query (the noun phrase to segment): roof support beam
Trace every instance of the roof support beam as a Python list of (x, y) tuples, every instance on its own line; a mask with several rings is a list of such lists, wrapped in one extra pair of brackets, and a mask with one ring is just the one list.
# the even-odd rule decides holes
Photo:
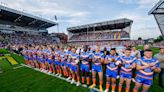
[(164, 2), (163, 0), (160, 0), (149, 12), (148, 14), (151, 15), (149, 14), (154, 14), (154, 13)]
[(160, 13), (155, 12), (151, 14), (164, 14), (164, 12), (158, 12)]
[(21, 15), (15, 19), (14, 22), (21, 21), (22, 15)]
[(157, 10), (160, 9), (160, 10), (164, 10), (164, 8), (157, 8)]
[(40, 24), (39, 28), (44, 26), (48, 24), (49, 23), (45, 23), (41, 25)]
[(36, 21), (38, 21), (38, 20), (34, 20), (30, 22), (29, 21), (28, 25), (35, 24)]

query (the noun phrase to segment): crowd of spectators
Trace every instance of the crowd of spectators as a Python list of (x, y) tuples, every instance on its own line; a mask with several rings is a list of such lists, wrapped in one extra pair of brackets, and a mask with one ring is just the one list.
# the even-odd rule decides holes
[(164, 47), (164, 40), (160, 42), (158, 42), (153, 44), (154, 47)]
[(79, 46), (86, 45), (91, 45), (89, 46), (96, 45), (101, 45), (101, 46), (105, 45), (118, 46), (131, 46), (140, 45), (144, 44), (144, 41), (142, 40), (129, 40), (125, 41), (99, 41), (85, 42), (87, 41), (83, 42), (78, 41), (80, 42), (71, 42), (67, 44), (72, 45)]
[(129, 33), (128, 33), (125, 31), (116, 31), (112, 32), (97, 32), (93, 33), (95, 32), (83, 33), (75, 34), (68, 40), (79, 40), (80, 42), (80, 40), (84, 41), (89, 40), (109, 40), (118, 39), (129, 38)]
[(8, 45), (13, 45), (17, 44), (17, 45), (21, 44), (19, 45), (26, 44), (26, 45), (33, 44), (37, 44), (35, 45), (44, 44), (50, 44), (54, 43), (51, 37), (48, 35), (47, 36), (39, 34), (36, 35), (34, 34), (35, 35), (27, 34), (22, 33), (24, 34), (13, 34), (15, 33), (10, 34), (4, 33), (0, 33), (0, 47), (2, 47)]

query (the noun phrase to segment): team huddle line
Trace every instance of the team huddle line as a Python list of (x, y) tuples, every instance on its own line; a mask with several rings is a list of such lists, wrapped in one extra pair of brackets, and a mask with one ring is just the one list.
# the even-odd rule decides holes
[[(99, 81), (99, 88), (100, 92), (104, 91), (102, 86), (104, 82), (103, 77), (103, 71), (106, 71), (105, 72), (106, 76), (106, 87), (105, 92), (109, 92), (109, 88), (111, 87), (112, 88), (112, 92), (115, 92), (116, 86), (116, 79), (118, 79), (119, 77), (118, 92), (122, 92), (122, 86), (124, 82), (126, 83), (125, 92), (130, 92), (130, 85), (133, 77), (134, 79), (135, 77), (135, 87), (133, 88), (133, 92), (138, 92), (138, 90), (142, 85), (142, 92), (148, 92), (148, 90), (152, 84), (153, 82), (153, 76), (154, 72), (160, 72), (160, 65), (158, 60), (152, 56), (153, 54), (152, 50), (148, 49), (147, 48), (144, 52), (144, 56), (139, 58), (137, 54), (132, 53), (132, 48), (128, 46), (125, 50), (124, 49), (122, 54), (118, 55), (118, 54), (115, 48), (111, 48), (109, 53), (100, 51), (100, 47), (96, 45), (96, 48), (92, 50), (86, 46), (84, 46), (79, 52), (76, 47), (73, 47), (69, 46), (66, 48), (61, 47), (57, 46), (25, 46), (22, 52), (24, 56), (26, 64), (35, 68), (39, 69), (44, 72), (52, 73), (60, 77), (63, 76), (67, 78), (67, 80), (71, 80), (71, 84), (75, 83), (76, 80), (76, 86), (87, 84), (88, 87), (92, 89), (92, 88), (96, 87), (96, 73), (98, 73)], [(90, 71), (92, 71), (92, 83), (90, 83)], [(105, 68), (105, 70), (103, 70), (104, 68), (101, 67), (106, 67)], [(81, 72), (82, 76), (79, 76)]]

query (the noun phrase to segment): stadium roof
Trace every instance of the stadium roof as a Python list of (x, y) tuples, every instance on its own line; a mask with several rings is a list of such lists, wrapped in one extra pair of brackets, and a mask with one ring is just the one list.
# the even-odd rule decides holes
[(160, 0), (149, 12), (149, 14), (164, 14), (164, 0)]
[(16, 10), (0, 5), (0, 19), (1, 21), (5, 21), (16, 24), (18, 26), (26, 27), (30, 27), (40, 29), (45, 29), (56, 25), (58, 23), (45, 19), (35, 16), (32, 15), (21, 11)]
[(153, 14), (156, 21), (163, 36), (164, 34), (164, 0), (160, 0), (149, 12), (149, 14)]
[(133, 21), (129, 19), (124, 18), (122, 19), (113, 20), (109, 21), (101, 22), (90, 24), (83, 25), (74, 27), (71, 27), (67, 28), (67, 31), (72, 33), (76, 33), (89, 31), (93, 31), (106, 30), (121, 29), (131, 26), (131, 25), (133, 22)]

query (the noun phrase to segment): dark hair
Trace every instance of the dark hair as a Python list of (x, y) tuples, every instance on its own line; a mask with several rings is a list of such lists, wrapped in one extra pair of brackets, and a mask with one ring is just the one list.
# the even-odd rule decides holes
[(145, 52), (152, 52), (152, 50), (150, 49), (146, 49)]
[(160, 47), (159, 50), (164, 49), (164, 47)]
[(116, 50), (116, 48), (111, 48), (111, 50)]
[(59, 45), (55, 46), (59, 49), (60, 48)]
[(126, 48), (125, 50), (131, 51), (131, 48)]
[(129, 45), (131, 46), (126, 47), (128, 48), (132, 48), (134, 46)]

